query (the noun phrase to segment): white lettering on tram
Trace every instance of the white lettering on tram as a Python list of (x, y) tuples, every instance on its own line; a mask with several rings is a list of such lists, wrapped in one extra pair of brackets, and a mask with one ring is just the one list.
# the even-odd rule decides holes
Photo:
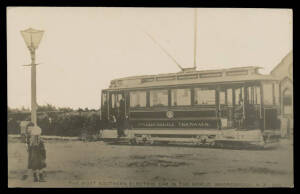
[(139, 122), (136, 124), (140, 127), (209, 127), (209, 123), (205, 121), (187, 121), (169, 122), (160, 122), (151, 121), (147, 122)]

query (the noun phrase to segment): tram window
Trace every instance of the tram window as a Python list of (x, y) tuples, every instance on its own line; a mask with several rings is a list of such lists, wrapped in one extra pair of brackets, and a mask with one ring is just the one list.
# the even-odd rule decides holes
[(130, 92), (130, 107), (146, 107), (146, 92), (144, 91), (137, 91), (133, 92)]
[(220, 91), (219, 94), (219, 103), (222, 105), (226, 104), (225, 93), (225, 91)]
[(123, 99), (123, 95), (121, 94), (112, 94), (111, 96), (112, 108), (120, 107), (119, 106), (119, 102), (121, 99), (122, 97)]
[(275, 83), (274, 86), (274, 90), (275, 104), (278, 105), (279, 105), (279, 84)]
[(120, 107), (120, 101), (123, 97), (123, 95), (122, 94), (118, 94), (116, 97), (117, 98), (116, 101), (116, 107)]
[(111, 95), (112, 108), (115, 108), (116, 106), (116, 95), (114, 94)]
[(104, 93), (102, 95), (102, 105), (108, 104), (107, 103), (107, 95), (108, 94)]
[(171, 90), (172, 104), (171, 102), (172, 106), (192, 105), (191, 104), (191, 90), (189, 89), (175, 89)]
[(263, 86), (263, 101), (265, 105), (273, 105), (273, 87), (272, 83), (264, 83)]
[(227, 101), (228, 105), (232, 105), (233, 103), (233, 93), (232, 95), (233, 91), (232, 89), (227, 89)]
[(292, 93), (290, 89), (285, 89), (283, 93), (283, 113), (286, 114), (292, 114), (293, 112), (292, 96)]
[(261, 104), (261, 99), (260, 88), (261, 87), (258, 86), (254, 87), (254, 95), (255, 93), (254, 98), (254, 104)]
[(168, 90), (152, 90), (154, 91), (150, 91), (150, 105), (151, 107), (158, 106), (168, 106)]
[(249, 104), (255, 104), (255, 91), (253, 86), (249, 86), (248, 88), (247, 86), (247, 99)]
[(214, 89), (200, 88), (195, 88), (195, 104), (201, 105), (204, 104), (213, 104), (217, 103), (214, 101), (216, 100), (215, 97), (215, 91)]
[(243, 87), (235, 89), (235, 105), (240, 105), (244, 100), (244, 88)]
[(249, 104), (253, 104), (253, 96), (252, 87), (248, 87), (247, 90), (248, 90), (247, 93), (248, 97), (247, 95), (248, 102)]
[(258, 86), (251, 86), (253, 87), (248, 87), (248, 91), (247, 93), (248, 97), (247, 100), (248, 98), (248, 103), (251, 104), (260, 104), (260, 97), (261, 99), (260, 92), (260, 87)]

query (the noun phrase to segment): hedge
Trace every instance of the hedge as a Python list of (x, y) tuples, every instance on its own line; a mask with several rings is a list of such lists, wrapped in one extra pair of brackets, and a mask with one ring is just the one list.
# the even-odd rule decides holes
[[(92, 134), (96, 134), (99, 130), (99, 129), (103, 128), (101, 123), (100, 118), (99, 112), (89, 111), (90, 112), (85, 112), (71, 111), (73, 112), (62, 113), (52, 112), (43, 114), (39, 114), (37, 120), (38, 125), (42, 130), (42, 135), (69, 136), (78, 136), (83, 133)], [(15, 113), (8, 116), (8, 124), (7, 126), (8, 134), (20, 134), (20, 122), (26, 120), (30, 120), (30, 114), (19, 113)]]

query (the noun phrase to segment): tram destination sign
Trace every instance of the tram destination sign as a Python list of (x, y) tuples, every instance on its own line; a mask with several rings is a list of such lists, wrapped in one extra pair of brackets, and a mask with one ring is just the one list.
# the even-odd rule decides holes
[(217, 126), (217, 121), (215, 120), (179, 120), (181, 121), (175, 120), (171, 120), (173, 121), (167, 120), (158, 120), (142, 121), (138, 121), (134, 120), (136, 121), (131, 121), (131, 123), (132, 127), (137, 128), (216, 128)]

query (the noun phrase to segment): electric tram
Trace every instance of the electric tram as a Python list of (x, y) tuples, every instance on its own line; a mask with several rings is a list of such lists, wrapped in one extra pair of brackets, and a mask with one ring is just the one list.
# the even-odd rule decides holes
[[(148, 32), (147, 35), (166, 55), (172, 59), (182, 71), (175, 73), (126, 77), (112, 80), (108, 89), (102, 90), (101, 105), (101, 120), (106, 124), (106, 128), (114, 128), (117, 117), (125, 118), (130, 129), (125, 139), (131, 144), (163, 142), (191, 142), (197, 145), (221, 146), (225, 144), (236, 145), (244, 144), (249, 145), (265, 146), (278, 141), (280, 136), (280, 121), (278, 117), (280, 109), (279, 100), (279, 80), (271, 75), (264, 75), (259, 73), (260, 67), (254, 66), (213, 70), (197, 71), (196, 66), (197, 40), (197, 9), (195, 9), (194, 52), (194, 68), (182, 68), (173, 56), (168, 53)], [(124, 99), (124, 107), (120, 107), (119, 99)]]
[(212, 70), (198, 71), (194, 68), (186, 68), (177, 73), (137, 76), (123, 78), (112, 80), (108, 89), (102, 90), (101, 115), (101, 119), (107, 123), (107, 128), (113, 128), (114, 123), (114, 119), (119, 112), (120, 107), (118, 102), (122, 97), (125, 101), (125, 111), (122, 111), (124, 118), (127, 118), (130, 128), (126, 137), (129, 143), (137, 144), (140, 143), (151, 143), (164, 141), (168, 142), (173, 141), (192, 142), (198, 145), (220, 146), (227, 143), (234, 144), (245, 144), (261, 146), (265, 146), (270, 143), (278, 142), (280, 135), (280, 122), (278, 118), (280, 109), (279, 100), (279, 80), (272, 76), (258, 73), (261, 67), (251, 66), (246, 67)]

